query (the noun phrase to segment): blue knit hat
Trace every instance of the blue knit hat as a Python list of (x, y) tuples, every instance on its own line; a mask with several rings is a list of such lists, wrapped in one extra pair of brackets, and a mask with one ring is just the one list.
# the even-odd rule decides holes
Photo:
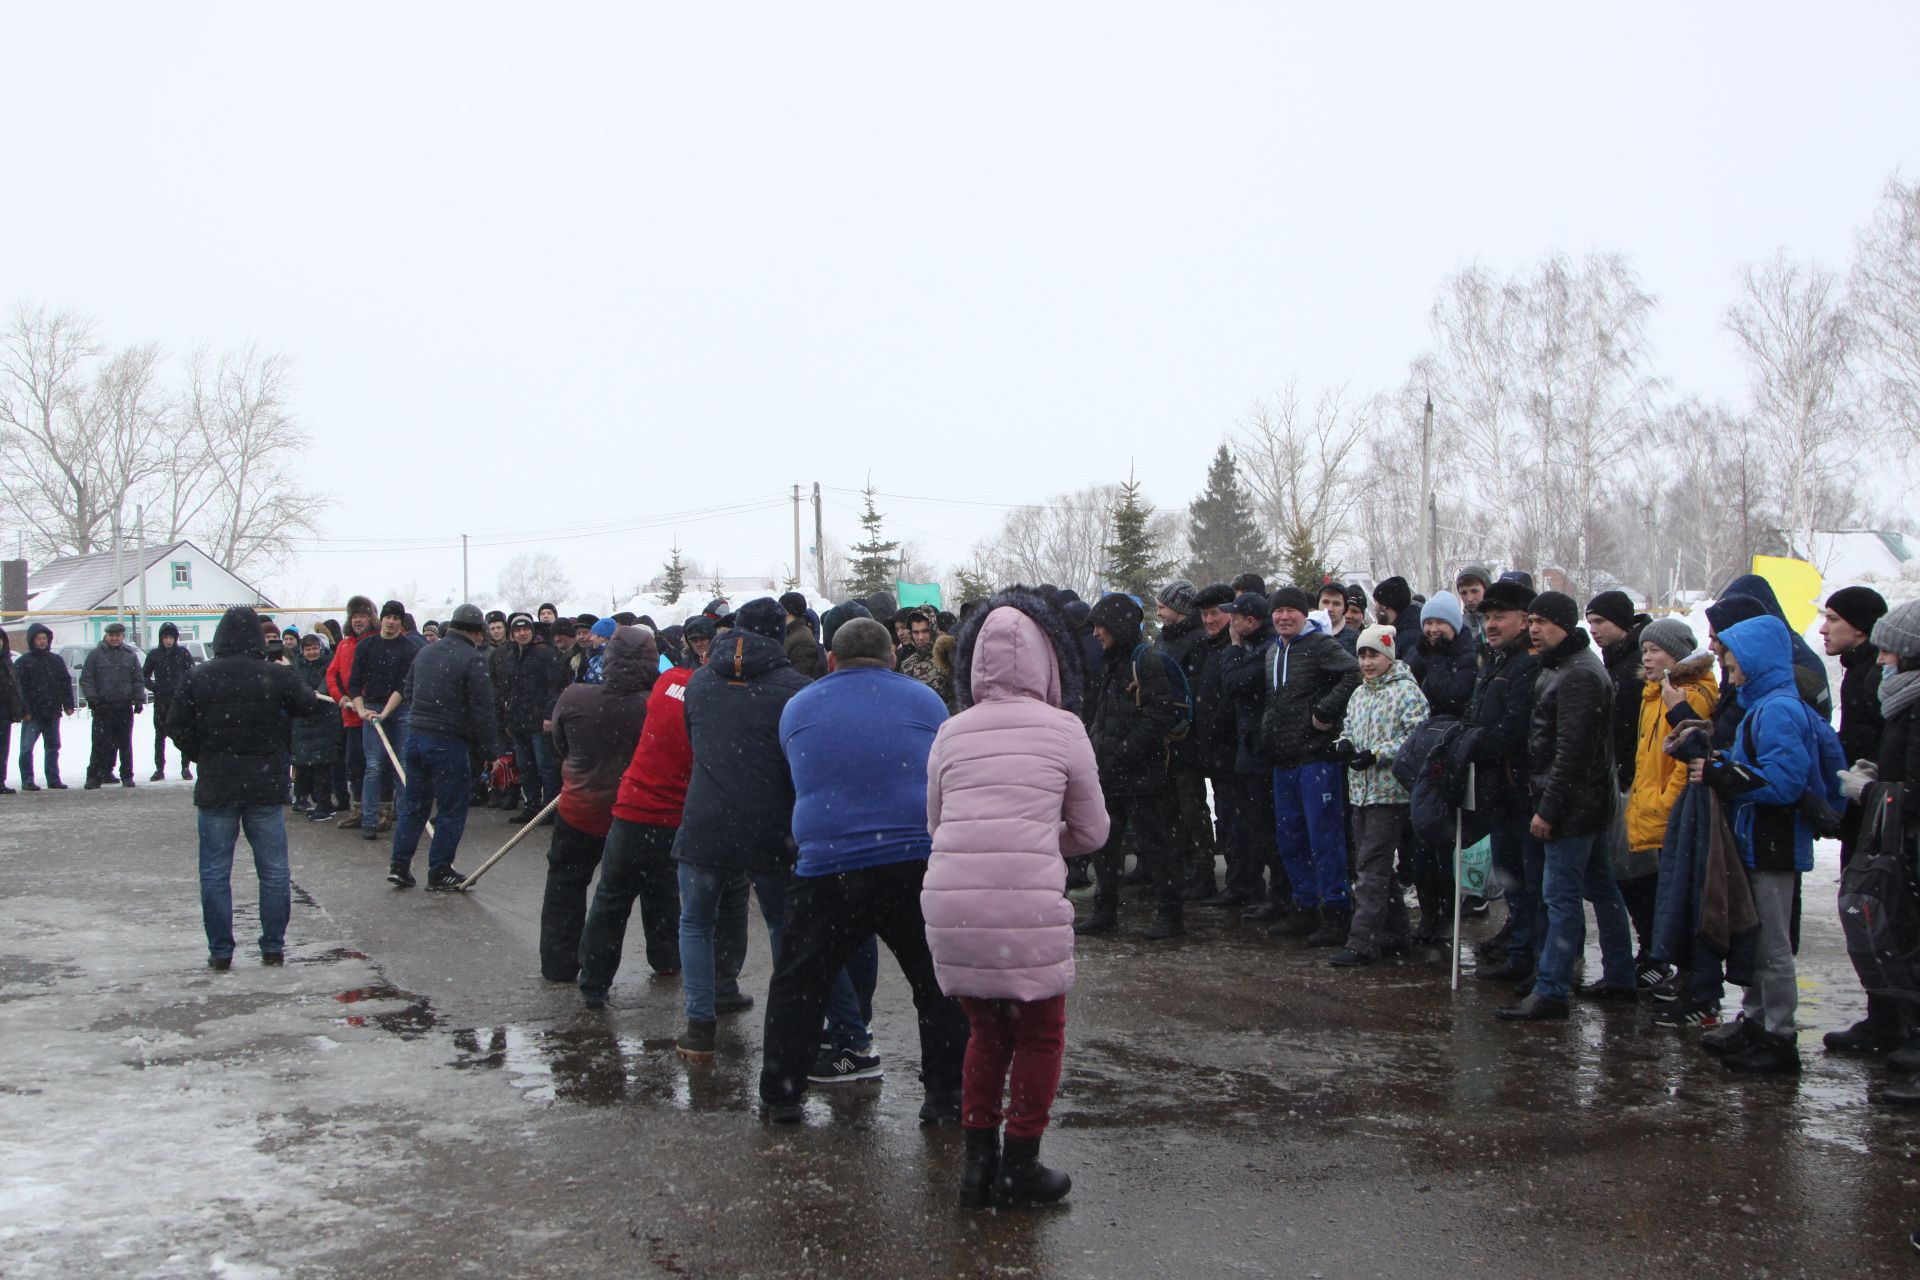
[(1443, 590), (1436, 592), (1421, 609), (1421, 622), (1438, 621), (1447, 623), (1457, 636), (1464, 626), (1464, 606), (1458, 597), (1451, 592)]

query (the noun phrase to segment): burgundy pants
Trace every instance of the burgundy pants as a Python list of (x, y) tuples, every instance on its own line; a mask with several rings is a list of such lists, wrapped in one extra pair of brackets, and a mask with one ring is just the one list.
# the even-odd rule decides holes
[[(1064, 1046), (1065, 995), (1034, 1002), (963, 997), (959, 1000), (970, 1022), (971, 1032), (964, 1059), (962, 1089), (964, 1128), (997, 1129), (1004, 1119), (1007, 1138), (1036, 1140), (1044, 1133), (1059, 1082)], [(1008, 1099), (1003, 1112), (1003, 1093)]]

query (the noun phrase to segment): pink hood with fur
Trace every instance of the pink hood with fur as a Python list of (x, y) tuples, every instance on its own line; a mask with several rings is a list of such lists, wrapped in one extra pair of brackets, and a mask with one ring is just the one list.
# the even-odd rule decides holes
[(1059, 708), (1060, 684), (1056, 656), (1042, 628), (1018, 609), (1000, 606), (983, 621), (972, 653), (971, 686), (976, 704), (947, 721), (938, 732), (929, 761), (928, 812), (933, 851), (923, 883), (922, 908), (940, 986), (948, 995), (1035, 1001), (1066, 993), (1073, 983), (1073, 907), (1065, 896), (1065, 857), (1096, 851), (1106, 842), (1109, 824), (1091, 745), (1080, 718)]

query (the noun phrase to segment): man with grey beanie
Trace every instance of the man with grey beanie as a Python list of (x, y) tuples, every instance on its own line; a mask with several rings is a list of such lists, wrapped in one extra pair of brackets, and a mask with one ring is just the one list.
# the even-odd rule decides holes
[(1455, 592), (1462, 605), (1466, 628), (1473, 636), (1477, 646), (1485, 641), (1485, 625), (1480, 609), (1486, 590), (1495, 580), (1491, 569), (1483, 564), (1474, 563), (1464, 566), (1456, 577)]
[[(1920, 702), (1920, 600), (1896, 607), (1874, 623), (1870, 639), (1880, 650), (1881, 681), (1879, 691), (1884, 725), (1873, 776), (1879, 782), (1904, 787), (1909, 806), (1920, 783)], [(1920, 1036), (1913, 1033), (1911, 1012), (1898, 1030), (1905, 1037), (1899, 1048), (1887, 1056), (1888, 1067), (1896, 1071), (1910, 1073), (1920, 1071)], [(1891, 1086), (1882, 1092), (1883, 1101), (1900, 1105), (1920, 1105), (1920, 1082), (1910, 1078), (1904, 1083)], [(1862, 784), (1848, 785), (1848, 775), (1860, 772), (1858, 765), (1840, 775), (1851, 800)]]

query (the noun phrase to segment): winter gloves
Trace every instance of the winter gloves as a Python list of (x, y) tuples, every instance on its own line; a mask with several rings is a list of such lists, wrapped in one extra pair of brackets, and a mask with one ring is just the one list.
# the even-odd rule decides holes
[(1877, 781), (1877, 764), (1874, 760), (1862, 759), (1855, 761), (1849, 769), (1837, 771), (1836, 776), (1840, 783), (1842, 791), (1847, 800), (1857, 802), (1861, 800), (1867, 788)]
[(1375, 753), (1369, 750), (1357, 750), (1351, 740), (1343, 738), (1336, 741), (1333, 748), (1337, 757), (1350, 768), (1363, 770), (1370, 769), (1381, 763)]

